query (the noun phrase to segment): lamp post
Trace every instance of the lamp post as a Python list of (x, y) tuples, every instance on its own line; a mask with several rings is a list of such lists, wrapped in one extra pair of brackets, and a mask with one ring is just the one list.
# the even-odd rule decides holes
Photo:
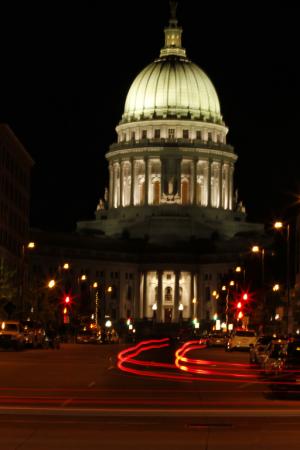
[(274, 229), (279, 230), (283, 229), (284, 227), (286, 230), (286, 283), (287, 303), (286, 326), (286, 330), (288, 334), (293, 332), (293, 319), (291, 306), (290, 301), (290, 225), (289, 223), (285, 224), (281, 221), (276, 221), (274, 224)]
[(157, 303), (155, 303), (152, 305), (153, 317), (153, 322), (157, 321), (156, 320), (157, 308)]
[(22, 243), (21, 254), (21, 265), (20, 294), (21, 317), (21, 319), (24, 319), (24, 300), (25, 280), (25, 276), (26, 272), (25, 268), (26, 250), (31, 250), (35, 248), (35, 242), (29, 242), (26, 244)]
[(263, 308), (262, 317), (262, 327), (265, 328), (266, 320), (266, 301), (265, 280), (265, 249), (258, 246), (259, 245), (253, 245), (251, 251), (254, 253), (260, 253), (261, 255), (261, 279), (262, 299), (262, 304)]

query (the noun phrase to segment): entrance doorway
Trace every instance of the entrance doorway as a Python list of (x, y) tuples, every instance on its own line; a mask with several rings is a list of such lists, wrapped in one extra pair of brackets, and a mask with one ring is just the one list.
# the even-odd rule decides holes
[(164, 311), (165, 311), (164, 315), (164, 319), (165, 323), (169, 323), (172, 322), (172, 308), (169, 308), (165, 307)]

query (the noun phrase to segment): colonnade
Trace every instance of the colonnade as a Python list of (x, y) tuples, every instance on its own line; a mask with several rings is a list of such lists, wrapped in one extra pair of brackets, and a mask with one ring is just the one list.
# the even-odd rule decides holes
[(194, 272), (178, 271), (167, 271), (159, 270), (157, 271), (145, 271), (141, 273), (140, 280), (140, 299), (139, 312), (140, 318), (156, 319), (157, 321), (168, 322), (177, 322), (180, 318), (185, 319), (196, 317), (200, 318), (204, 316), (203, 304), (200, 300), (200, 278), (198, 274)]
[(233, 194), (233, 176), (234, 166), (231, 161), (204, 159), (177, 159), (145, 158), (135, 159), (131, 158), (126, 160), (115, 160), (109, 163), (109, 208), (115, 208), (128, 206), (151, 205), (172, 202), (188, 205), (206, 206), (231, 210)]

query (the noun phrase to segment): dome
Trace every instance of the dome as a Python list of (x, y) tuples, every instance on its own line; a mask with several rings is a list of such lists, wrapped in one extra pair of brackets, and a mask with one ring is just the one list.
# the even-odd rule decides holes
[(147, 119), (158, 118), (186, 118), (202, 120), (220, 123), (222, 119), (219, 100), (215, 89), (212, 83), (206, 74), (195, 64), (185, 57), (167, 54), (147, 66), (135, 79), (129, 90), (125, 104), (125, 108), (122, 120), (128, 122)]

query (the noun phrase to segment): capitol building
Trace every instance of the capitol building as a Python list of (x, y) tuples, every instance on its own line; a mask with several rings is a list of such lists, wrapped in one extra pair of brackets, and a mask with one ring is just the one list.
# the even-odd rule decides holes
[[(112, 143), (106, 154), (109, 172), (109, 185), (96, 208), (94, 220), (78, 222), (76, 233), (52, 235), (32, 230), (31, 239), (40, 243), (32, 257), (33, 266), (38, 270), (35, 275), (38, 280), (44, 275), (55, 277), (52, 268), (59, 268), (57, 276), (64, 284), (64, 288), (74, 299), (74, 308), (92, 315), (98, 323), (104, 323), (105, 318), (110, 317), (114, 323), (131, 317), (135, 320), (155, 320), (162, 323), (195, 320), (205, 325), (211, 323), (219, 307), (216, 293), (220, 288), (224, 276), (238, 264), (243, 264), (243, 258), (264, 234), (263, 225), (247, 222), (245, 209), (237, 194), (233, 179), (237, 156), (232, 146), (227, 142), (228, 129), (222, 116), (218, 95), (209, 77), (194, 63), (189, 60), (182, 44), (182, 29), (177, 23), (175, 2), (171, 2), (171, 17), (165, 31), (165, 41), (157, 59), (142, 70), (136, 77), (129, 88), (122, 117), (116, 127), (116, 142)], [(67, 263), (68, 273), (63, 270)]]
[[(122, 117), (116, 128), (117, 138), (106, 154), (109, 167), (109, 186), (99, 204), (93, 221), (78, 222), (78, 232), (100, 233), (102, 242), (120, 242), (119, 258), (114, 252), (114, 267), (120, 266), (119, 280), (118, 298), (112, 300), (106, 299), (106, 314), (113, 308), (118, 318), (123, 318), (126, 311), (136, 318), (153, 318), (153, 310), (158, 321), (178, 321), (179, 315), (184, 319), (196, 317), (200, 320), (211, 320), (216, 310), (215, 298), (211, 295), (223, 276), (238, 260), (239, 255), (249, 247), (249, 237), (264, 233), (262, 225), (247, 223), (244, 205), (238, 201), (233, 181), (234, 169), (237, 157), (232, 146), (227, 143), (228, 128), (224, 122), (217, 93), (210, 79), (198, 65), (189, 60), (182, 44), (182, 29), (178, 24), (174, 4), (168, 26), (164, 29), (165, 41), (158, 58), (142, 70), (133, 81), (128, 92)], [(126, 271), (126, 253), (134, 268), (136, 284), (129, 301), (125, 277), (122, 272)], [(124, 241), (128, 247), (124, 251)]]

